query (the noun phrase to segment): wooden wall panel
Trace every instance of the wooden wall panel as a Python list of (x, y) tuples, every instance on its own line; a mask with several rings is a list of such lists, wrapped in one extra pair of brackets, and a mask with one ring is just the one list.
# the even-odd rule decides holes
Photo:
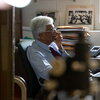
[(22, 9), (20, 8), (15, 8), (15, 43), (17, 44), (18, 43), (20, 38), (22, 38)]
[(13, 100), (13, 75), (14, 77), (13, 72), (13, 51), (12, 47), (13, 49), (12, 34), (12, 10), (10, 9), (11, 10), (4, 11), (0, 11), (0, 100)]

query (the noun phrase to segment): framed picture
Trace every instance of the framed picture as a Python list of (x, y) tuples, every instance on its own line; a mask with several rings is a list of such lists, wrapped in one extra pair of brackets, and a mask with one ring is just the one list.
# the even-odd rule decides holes
[(44, 16), (48, 16), (53, 18), (55, 23), (56, 21), (56, 12), (52, 11), (52, 12), (40, 11), (39, 10), (36, 14), (36, 16), (40, 16), (40, 15)]
[(72, 25), (81, 26), (86, 26), (90, 28), (91, 29), (93, 29), (94, 25), (94, 10), (92, 5), (92, 7), (90, 6), (69, 6), (67, 10), (67, 20), (66, 18), (67, 25), (69, 25), (74, 26)]

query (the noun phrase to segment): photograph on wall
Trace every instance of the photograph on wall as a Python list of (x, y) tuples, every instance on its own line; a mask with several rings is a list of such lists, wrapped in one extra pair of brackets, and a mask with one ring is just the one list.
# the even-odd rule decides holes
[(44, 16), (48, 16), (53, 18), (55, 22), (56, 20), (56, 12), (50, 12), (40, 11), (36, 13), (36, 16), (40, 16), (40, 15)]
[(94, 20), (94, 11), (93, 7), (87, 6), (70, 6), (67, 10), (67, 20), (66, 18), (67, 25), (73, 25), (84, 26), (88, 26), (92, 28), (93, 28)]
[(88, 10), (78, 10), (72, 11), (74, 10), (69, 10), (68, 13), (68, 24), (75, 24), (78, 25), (78, 24), (82, 25), (80, 24), (85, 25), (91, 25), (92, 23), (92, 19), (93, 15), (92, 17), (93, 11), (92, 10), (86, 11)]

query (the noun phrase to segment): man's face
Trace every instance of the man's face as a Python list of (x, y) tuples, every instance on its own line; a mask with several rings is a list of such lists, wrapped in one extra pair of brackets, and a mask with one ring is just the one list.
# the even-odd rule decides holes
[(42, 37), (43, 41), (41, 42), (45, 42), (44, 43), (49, 45), (51, 42), (55, 40), (56, 36), (57, 35), (56, 30), (53, 25), (47, 25), (46, 28), (45, 32), (42, 33)]
[(63, 34), (62, 36), (61, 32), (57, 31), (56, 40), (57, 41), (62, 41), (63, 39)]

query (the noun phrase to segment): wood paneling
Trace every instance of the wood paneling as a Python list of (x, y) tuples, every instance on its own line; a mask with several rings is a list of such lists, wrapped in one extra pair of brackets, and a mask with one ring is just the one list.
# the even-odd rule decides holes
[(17, 44), (18, 43), (20, 38), (22, 38), (22, 9), (20, 8), (15, 8), (15, 43)]
[(10, 9), (11, 10), (4, 11), (0, 11), (0, 100), (13, 100), (13, 61), (12, 63), (13, 59), (12, 61), (13, 57), (13, 51), (12, 47), (13, 49), (12, 34), (12, 10)]

